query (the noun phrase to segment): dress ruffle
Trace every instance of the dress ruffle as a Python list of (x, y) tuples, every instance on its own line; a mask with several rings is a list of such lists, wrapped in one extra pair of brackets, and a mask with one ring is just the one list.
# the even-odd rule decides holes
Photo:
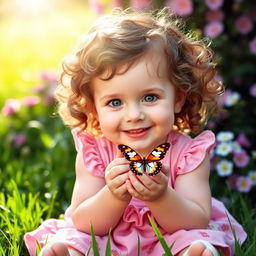
[(185, 145), (182, 147), (182, 151), (181, 155), (177, 159), (177, 164), (176, 171), (177, 169), (176, 175), (187, 173), (192, 171), (198, 167), (203, 160), (206, 155), (207, 154), (208, 154), (215, 145), (215, 135), (210, 131), (205, 131), (193, 139), (192, 140), (189, 136), (187, 141), (182, 141)]
[(96, 176), (103, 177), (105, 176), (105, 168), (114, 158), (116, 150), (116, 147), (111, 143), (105, 139), (100, 137), (99, 138), (95, 138), (86, 132), (80, 132), (77, 128), (72, 130), (72, 134), (74, 139), (75, 145), (77, 152), (82, 151), (84, 163), (88, 171), (92, 173)]

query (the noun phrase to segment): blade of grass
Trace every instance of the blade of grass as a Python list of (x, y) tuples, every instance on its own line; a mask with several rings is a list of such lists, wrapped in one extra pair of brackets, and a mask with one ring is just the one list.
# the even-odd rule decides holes
[(41, 247), (39, 242), (36, 240), (36, 255), (40, 255), (39, 254), (41, 250)]
[(231, 223), (231, 221), (228, 215), (228, 213), (226, 213), (226, 215), (228, 219), (229, 225), (231, 229), (235, 242), (235, 247), (236, 255), (244, 255), (240, 244), (237, 238), (236, 232), (234, 228)]
[(108, 238), (106, 246), (105, 255), (106, 256), (111, 256), (112, 254), (110, 241), (111, 229), (108, 234)]
[[(171, 252), (169, 247), (164, 239), (162, 234), (154, 222), (148, 214), (148, 216), (149, 220), (152, 227), (162, 246), (165, 252), (165, 254), (163, 255), (169, 256), (173, 256)], [(173, 247), (173, 244), (170, 246)]]
[(92, 240), (92, 247), (94, 256), (100, 256), (98, 247), (97, 242), (96, 240), (94, 231), (92, 223), (90, 223), (90, 227)]
[(91, 247), (89, 247), (86, 251), (85, 256), (89, 256), (90, 250), (91, 252)]
[(138, 251), (137, 255), (140, 256), (140, 239), (138, 235)]

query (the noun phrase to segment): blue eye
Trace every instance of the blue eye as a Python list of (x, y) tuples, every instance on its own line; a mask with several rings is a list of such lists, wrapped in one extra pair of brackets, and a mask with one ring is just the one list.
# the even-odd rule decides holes
[(122, 102), (121, 104), (121, 100), (117, 99), (114, 99), (112, 100), (107, 104), (112, 107), (117, 107), (121, 106)]
[(153, 102), (157, 100), (157, 96), (153, 94), (148, 94), (150, 95), (146, 95), (143, 100), (143, 101), (148, 102)]

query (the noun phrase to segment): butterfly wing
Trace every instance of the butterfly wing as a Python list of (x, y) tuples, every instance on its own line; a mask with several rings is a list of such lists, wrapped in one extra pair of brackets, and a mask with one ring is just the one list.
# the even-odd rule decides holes
[(142, 175), (144, 170), (144, 164), (141, 160), (141, 162), (130, 162), (130, 168), (132, 171), (133, 172), (137, 175)]
[(119, 150), (123, 153), (124, 157), (129, 161), (137, 161), (139, 162), (143, 160), (137, 152), (128, 146), (121, 144), (119, 145), (118, 146)]
[(167, 152), (170, 147), (170, 145), (169, 143), (165, 143), (156, 147), (148, 156), (146, 160), (146, 171), (149, 176), (151, 176), (155, 175), (159, 173), (162, 167), (162, 163), (160, 162), (159, 161), (163, 159)]
[(170, 147), (170, 143), (166, 143), (162, 144), (156, 147), (148, 156), (146, 160), (149, 162), (153, 162), (158, 161), (163, 159), (167, 152)]
[(128, 146), (121, 144), (122, 145), (118, 145), (119, 150), (123, 153), (124, 157), (129, 161), (130, 161), (130, 169), (137, 175), (142, 175), (144, 170), (144, 162), (143, 160), (137, 152)]
[(159, 173), (162, 167), (162, 163), (160, 162), (147, 162), (146, 165), (146, 173), (150, 176), (151, 176), (155, 175)]

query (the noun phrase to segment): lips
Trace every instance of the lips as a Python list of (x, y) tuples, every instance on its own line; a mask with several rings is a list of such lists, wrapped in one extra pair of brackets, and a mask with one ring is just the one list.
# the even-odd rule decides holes
[(137, 138), (145, 136), (150, 128), (151, 127), (146, 127), (148, 128), (144, 128), (132, 129), (126, 130), (124, 131), (126, 135), (127, 134), (129, 137), (136, 138)]
[(133, 129), (127, 130), (125, 132), (133, 134), (137, 134), (145, 131), (149, 128), (141, 128), (137, 129)]

